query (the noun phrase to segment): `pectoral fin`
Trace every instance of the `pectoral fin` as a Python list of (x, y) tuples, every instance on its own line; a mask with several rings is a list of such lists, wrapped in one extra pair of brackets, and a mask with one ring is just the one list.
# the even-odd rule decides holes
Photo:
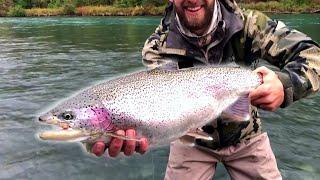
[(239, 99), (226, 109), (222, 112), (221, 117), (224, 119), (234, 121), (246, 121), (250, 119), (250, 103), (248, 95), (250, 94), (246, 94), (244, 95), (239, 97)]
[(110, 136), (116, 138), (118, 138), (124, 140), (141, 141), (140, 139), (128, 137), (124, 135), (120, 135), (115, 133), (116, 132), (106, 132), (105, 134), (106, 136)]

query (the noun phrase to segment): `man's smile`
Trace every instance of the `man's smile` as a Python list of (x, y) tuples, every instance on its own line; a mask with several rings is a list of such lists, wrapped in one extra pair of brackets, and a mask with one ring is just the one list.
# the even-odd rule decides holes
[(185, 9), (188, 11), (192, 12), (196, 12), (200, 10), (201, 8), (202, 10), (202, 6), (197, 6), (193, 7), (186, 7)]
[(202, 19), (205, 15), (205, 10), (204, 6), (200, 5), (197, 5), (193, 6), (186, 6), (182, 9), (184, 9), (184, 13), (187, 18), (188, 16), (188, 18), (190, 22), (194, 21), (198, 21)]

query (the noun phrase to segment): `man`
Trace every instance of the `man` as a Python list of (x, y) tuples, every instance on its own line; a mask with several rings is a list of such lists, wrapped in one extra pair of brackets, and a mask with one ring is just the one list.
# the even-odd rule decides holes
[[(252, 108), (250, 121), (236, 122), (220, 118), (214, 123), (206, 125), (202, 129), (213, 137), (214, 141), (195, 140), (197, 146), (189, 147), (177, 142), (171, 143), (170, 154), (165, 179), (212, 179), (217, 162), (222, 162), (225, 166), (232, 179), (282, 179), (266, 133), (261, 133), (261, 122), (258, 115), (258, 108), (274, 111), (280, 107), (285, 107), (297, 100), (319, 90), (320, 54), (320, 49), (318, 45), (305, 35), (295, 30), (292, 30), (279, 21), (273, 21), (263, 14), (256, 11), (241, 11), (233, 0), (173, 0), (166, 9), (166, 13), (157, 29), (146, 42), (142, 52), (144, 65), (149, 69), (160, 68), (173, 70), (190, 67), (208, 65), (219, 65), (233, 63), (251, 68), (262, 75), (264, 83), (250, 93)], [(126, 155), (131, 155), (135, 149), (135, 143), (128, 141), (124, 142), (118, 139), (113, 139), (109, 148), (109, 156), (116, 156), (122, 148)], [(93, 152), (99, 156), (103, 153), (105, 146), (101, 141), (93, 146)], [(147, 151), (147, 142), (144, 138), (136, 150), (141, 153)], [(119, 134), (125, 134), (130, 137), (135, 137), (134, 130), (118, 131)]]

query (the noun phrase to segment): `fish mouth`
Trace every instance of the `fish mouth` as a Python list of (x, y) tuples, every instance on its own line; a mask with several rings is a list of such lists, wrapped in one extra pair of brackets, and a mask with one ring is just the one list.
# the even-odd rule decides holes
[[(48, 140), (65, 141), (75, 140), (82, 137), (86, 136), (86, 134), (83, 130), (79, 129), (74, 129), (70, 128), (68, 124), (60, 122), (56, 122), (55, 120), (49, 120), (51, 121), (46, 121), (46, 123), (50, 124), (52, 128), (52, 130), (43, 131), (38, 133), (37, 135), (40, 139), (44, 140)], [(48, 123), (49, 122), (51, 123)]]
[(79, 129), (73, 129), (71, 128), (69, 123), (67, 122), (62, 121), (58, 118), (56, 116), (48, 115), (43, 115), (39, 117), (39, 121), (46, 124), (52, 125), (52, 130), (40, 132), (38, 133), (38, 137), (43, 140), (47, 140), (66, 141), (75, 141), (80, 138), (84, 139), (84, 137), (87, 137), (87, 133), (84, 132), (86, 131)]
[(39, 138), (43, 140), (48, 140), (65, 141), (69, 141), (74, 140), (72, 141), (77, 141), (77, 139), (80, 139), (85, 140), (81, 138), (86, 138), (87, 136), (85, 132), (81, 130), (77, 129), (69, 129), (67, 130), (55, 130), (40, 132), (38, 135)]

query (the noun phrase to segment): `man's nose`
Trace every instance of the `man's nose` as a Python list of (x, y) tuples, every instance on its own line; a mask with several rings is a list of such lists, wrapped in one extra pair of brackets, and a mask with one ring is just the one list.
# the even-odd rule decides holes
[(193, 4), (196, 4), (201, 2), (201, 0), (186, 0), (189, 2)]

